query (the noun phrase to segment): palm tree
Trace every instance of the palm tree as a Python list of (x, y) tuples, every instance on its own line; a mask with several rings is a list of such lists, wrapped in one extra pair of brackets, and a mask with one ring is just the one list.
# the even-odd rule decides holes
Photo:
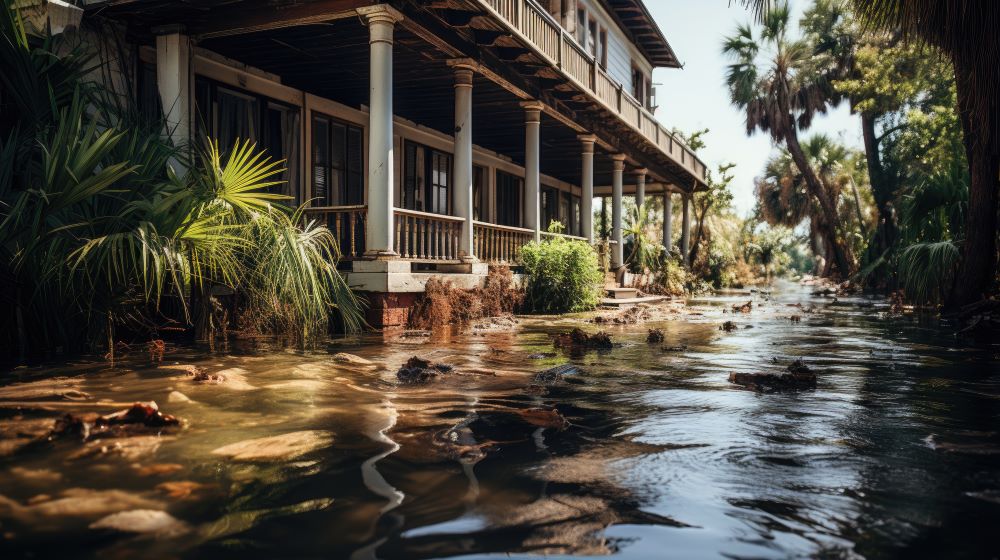
[(905, 34), (916, 37), (941, 49), (952, 61), (955, 70), (958, 100), (971, 179), (965, 239), (962, 248), (958, 276), (949, 298), (951, 306), (960, 306), (976, 301), (991, 289), (996, 279), (997, 261), (998, 201), (1000, 197), (1000, 76), (1000, 34), (996, 28), (1000, 17), (1000, 4), (992, 0), (853, 0), (856, 13), (868, 25), (883, 29), (898, 29)]
[[(809, 192), (817, 201), (827, 227), (824, 234), (831, 249), (837, 272), (844, 276), (852, 274), (853, 258), (848, 247), (839, 241), (835, 226), (840, 223), (838, 211), (834, 200), (828, 195), (815, 171), (809, 164), (798, 138), (799, 128), (808, 128), (815, 114), (825, 112), (830, 94), (830, 83), (813, 65), (812, 50), (805, 41), (788, 39), (787, 32), (790, 20), (790, 12), (787, 4), (781, 4), (764, 13), (760, 36), (756, 36), (749, 25), (739, 25), (735, 34), (724, 41), (723, 53), (733, 59), (726, 77), (732, 103), (746, 112), (747, 133), (752, 135), (756, 131), (768, 132), (775, 143), (783, 142), (802, 173)], [(767, 55), (762, 49), (762, 45), (768, 47)]]

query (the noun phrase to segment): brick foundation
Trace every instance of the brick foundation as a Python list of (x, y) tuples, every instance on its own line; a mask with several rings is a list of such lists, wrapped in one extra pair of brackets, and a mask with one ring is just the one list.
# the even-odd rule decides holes
[(422, 293), (400, 293), (364, 292), (364, 296), (368, 303), (366, 314), (366, 319), (371, 327), (379, 329), (398, 327), (405, 327), (408, 323), (410, 310), (414, 305), (418, 297), (422, 296)]

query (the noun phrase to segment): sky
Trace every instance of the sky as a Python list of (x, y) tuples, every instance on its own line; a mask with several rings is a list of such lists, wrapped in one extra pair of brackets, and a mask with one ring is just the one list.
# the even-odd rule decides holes
[[(698, 154), (712, 170), (722, 163), (732, 162), (737, 165), (731, 172), (735, 177), (731, 187), (734, 197), (734, 205), (740, 215), (747, 215), (754, 207), (753, 179), (761, 173), (772, 148), (769, 136), (758, 132), (751, 137), (746, 136), (744, 115), (730, 104), (724, 75), (730, 61), (720, 53), (723, 37), (732, 33), (736, 26), (749, 20), (751, 16), (739, 2), (727, 0), (644, 0), (647, 6), (683, 65), (682, 69), (656, 69), (652, 78), (657, 90), (657, 117), (668, 129), (677, 128), (683, 131), (693, 131), (707, 128), (711, 131), (704, 137), (706, 145)], [(846, 103), (814, 120), (808, 133), (823, 132), (853, 147), (862, 148), (862, 142), (859, 118), (850, 114)], [(798, 20), (803, 10), (811, 3), (807, 0), (792, 0), (790, 4)]]

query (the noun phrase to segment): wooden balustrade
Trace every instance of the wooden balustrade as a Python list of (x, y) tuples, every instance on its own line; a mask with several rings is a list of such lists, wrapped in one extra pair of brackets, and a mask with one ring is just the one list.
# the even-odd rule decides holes
[(515, 264), (519, 263), (520, 249), (534, 239), (534, 231), (529, 229), (491, 224), (476, 221), (473, 227), (473, 244), (475, 252), (480, 261), (492, 264)]
[(365, 253), (365, 237), (367, 214), (367, 205), (352, 205), (350, 206), (315, 207), (304, 210), (308, 220), (315, 220), (324, 225), (332, 232), (337, 241), (341, 254), (341, 259), (348, 261), (360, 258)]
[(396, 250), (402, 258), (415, 261), (455, 261), (459, 260), (458, 247), (463, 219), (445, 215), (396, 208), (394, 212), (395, 219), (394, 230)]
[(566, 33), (561, 33), (563, 42), (562, 53), (562, 59), (563, 69), (572, 77), (585, 87), (592, 90), (594, 86), (593, 82), (595, 62), (592, 56), (588, 54)]
[(525, 0), (521, 0), (522, 20), (522, 31), (527, 38), (555, 63), (559, 64), (561, 28), (547, 13), (538, 9)]
[(673, 137), (672, 133), (656, 121), (655, 117), (632, 97), (621, 84), (612, 78), (596, 64), (594, 58), (578, 45), (573, 37), (567, 33), (550, 15), (533, 0), (477, 0), (505, 21), (507, 26), (557, 67), (580, 84), (589, 93), (670, 157), (701, 179), (705, 180), (705, 167), (693, 152)]

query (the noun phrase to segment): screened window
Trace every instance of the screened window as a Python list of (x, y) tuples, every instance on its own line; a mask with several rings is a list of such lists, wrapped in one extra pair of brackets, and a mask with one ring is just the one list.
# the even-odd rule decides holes
[(363, 170), (363, 132), (361, 128), (344, 123), (314, 112), (312, 123), (312, 145), (313, 191), (314, 205), (323, 206), (357, 205), (362, 204), (364, 199)]
[(521, 226), (521, 214), (520, 210), (522, 205), (523, 179), (502, 171), (496, 171), (496, 212), (498, 224), (516, 227)]

